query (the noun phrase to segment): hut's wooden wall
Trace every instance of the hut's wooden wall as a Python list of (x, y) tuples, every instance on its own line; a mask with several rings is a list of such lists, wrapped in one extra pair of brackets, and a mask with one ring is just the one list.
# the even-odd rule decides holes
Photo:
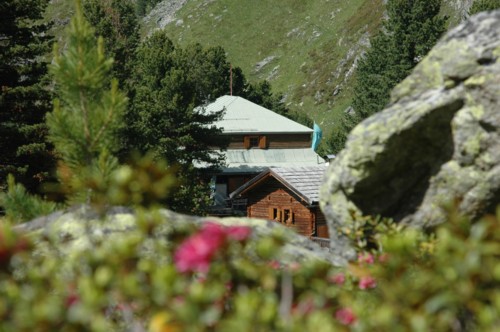
[(292, 228), (300, 234), (307, 236), (313, 236), (315, 232), (314, 222), (315, 212), (310, 210), (305, 205), (298, 201), (298, 197), (294, 195), (284, 186), (274, 178), (270, 177), (267, 181), (250, 191), (246, 196), (248, 200), (247, 211), (247, 216), (272, 220), (273, 209), (279, 209), (283, 211), (289, 209), (293, 214), (293, 222), (288, 224), (282, 222), (286, 226)]
[[(260, 137), (265, 136), (265, 140), (259, 140), (264, 142), (265, 146), (261, 145), (260, 148), (269, 148), (273, 149), (288, 148), (306, 148), (311, 146), (311, 134), (283, 134), (279, 135), (275, 134), (258, 134), (254, 135)], [(230, 139), (230, 143), (227, 149), (242, 149), (246, 148), (245, 143), (245, 136), (253, 136), (251, 135), (233, 135)]]
[(328, 227), (326, 221), (326, 219), (324, 215), (319, 207), (318, 206), (315, 210), (316, 220), (316, 236), (318, 237), (325, 238), (329, 238)]

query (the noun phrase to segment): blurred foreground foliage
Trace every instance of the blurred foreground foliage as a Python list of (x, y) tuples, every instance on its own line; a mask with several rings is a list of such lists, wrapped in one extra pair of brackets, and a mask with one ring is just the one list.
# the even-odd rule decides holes
[(295, 331), (496, 331), (500, 326), (500, 216), (487, 216), (473, 224), (450, 209), (448, 222), (429, 232), (406, 228), (382, 221), (385, 226), (373, 228), (373, 218), (363, 218), (351, 234), (357, 238), (369, 228), (371, 242), (358, 242), (359, 260), (341, 268), (331, 266), (323, 262), (284, 262), (280, 260), (280, 248), (285, 244), (279, 234), (261, 238), (254, 237), (241, 226), (235, 230), (209, 223), (198, 228), (191, 225), (173, 226), (153, 208), (137, 210), (136, 229), (100, 239), (94, 239), (91, 247), (83, 250), (71, 249), (71, 241), (65, 242), (56, 234), (19, 234), (5, 224), (0, 231), (0, 331)]
[[(213, 222), (198, 227), (171, 222), (157, 207), (170, 196), (176, 187), (175, 170), (148, 156), (134, 159), (126, 165), (120, 165), (114, 155), (114, 135), (126, 100), (114, 84), (96, 89), (90, 79), (83, 95), (75, 85), (58, 84), (62, 97), (49, 118), (52, 139), (60, 158), (58, 191), (62, 191), (75, 202), (86, 202), (98, 212), (104, 226), (107, 208), (117, 205), (129, 206), (135, 213), (134, 227), (118, 232), (103, 232), (99, 238), (86, 231), (78, 237), (65, 237), (60, 230), (24, 233), (9, 226), (59, 208), (28, 194), (10, 178), (9, 191), (1, 199), (9, 217), (0, 223), (0, 331), (286, 331), (498, 331), (500, 327), (500, 212), (472, 223), (450, 208), (447, 222), (435, 229), (423, 230), (409, 229), (385, 219), (359, 216), (350, 228), (338, 230), (350, 237), (359, 254), (358, 260), (343, 267), (334, 267), (323, 261), (297, 262), (284, 261), (279, 253), (286, 243), (280, 233), (258, 238), (245, 226), (226, 227)], [(94, 47), (90, 29), (81, 18), (72, 25), (75, 34), (86, 38), (74, 38), (75, 45), (68, 54), (55, 62), (53, 71), (63, 77), (65, 67), (82, 74), (74, 65), (80, 53), (73, 50), (88, 50), (92, 64), (104, 74), (112, 64), (104, 58), (102, 47)], [(100, 107), (103, 111), (91, 119), (87, 115)], [(96, 109), (92, 104), (98, 100), (104, 100)], [(80, 126), (70, 125), (78, 119)], [(90, 245), (78, 246), (83, 241)]]

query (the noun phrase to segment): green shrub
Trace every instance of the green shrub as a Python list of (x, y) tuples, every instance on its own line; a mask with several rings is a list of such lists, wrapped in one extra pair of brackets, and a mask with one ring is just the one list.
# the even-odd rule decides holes
[(66, 330), (117, 331), (133, 329), (155, 331), (244, 331), (248, 330), (269, 331), (430, 331), (493, 331), (500, 326), (500, 243), (499, 216), (487, 216), (473, 224), (451, 211), (448, 222), (427, 234), (417, 230), (391, 227), (371, 233), (377, 244), (369, 251), (360, 251), (358, 260), (343, 268), (335, 268), (323, 262), (285, 263), (280, 261), (280, 248), (285, 244), (279, 235), (255, 239), (245, 227), (230, 228), (210, 223), (202, 225), (199, 229), (192, 226), (172, 227), (155, 212), (146, 210), (138, 213), (137, 229), (94, 241), (92, 248), (80, 251), (68, 249), (72, 242), (64, 243), (58, 236), (18, 235), (4, 227), (0, 233), (0, 331), (43, 331)]

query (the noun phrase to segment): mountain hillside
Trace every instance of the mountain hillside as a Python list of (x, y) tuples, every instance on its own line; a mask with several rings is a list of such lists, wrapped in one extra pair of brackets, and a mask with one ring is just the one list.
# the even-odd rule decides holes
[[(242, 67), (247, 78), (253, 82), (265, 79), (270, 81), (275, 92), (284, 94), (286, 103), (290, 109), (306, 113), (321, 125), (326, 134), (334, 130), (339, 115), (349, 107), (352, 96), (352, 85), (357, 61), (370, 44), (370, 37), (377, 33), (384, 15), (384, 0), (316, 0), (312, 1), (296, 0), (237, 0), (163, 0), (142, 21), (142, 30), (144, 37), (156, 29), (165, 28), (173, 41), (183, 46), (196, 42), (206, 46), (223, 46), (232, 65)], [(464, 16), (474, 0), (443, 0), (443, 13), (450, 16), (450, 25), (456, 25)], [(56, 24), (63, 26), (67, 20), (69, 4), (74, 0), (52, 0), (48, 13), (57, 19)]]
[[(242, 68), (249, 79), (254, 81), (264, 79), (271, 81), (274, 91), (283, 93), (290, 108), (307, 113), (328, 132), (334, 128), (338, 115), (348, 108), (352, 95), (352, 85), (356, 62), (369, 45), (369, 39), (379, 28), (384, 12), (384, 0), (317, 0), (313, 1), (293, 0), (280, 0), (278, 6), (276, 1), (264, 0), (172, 0), (161, 2), (144, 20), (144, 33), (148, 33), (154, 29), (166, 28), (172, 39), (182, 45), (198, 41), (205, 45), (220, 45), (224, 47), (231, 61)], [(444, 0), (443, 13), (450, 16), (450, 24), (455, 26), (466, 13), (473, 0)]]
[(156, 28), (166, 28), (172, 39), (182, 45), (195, 42), (213, 46), (218, 45), (223, 46), (234, 65), (242, 67), (245, 74), (252, 81), (267, 79), (272, 83), (274, 91), (283, 93), (290, 108), (307, 113), (326, 129), (332, 127), (337, 114), (348, 107), (352, 93), (350, 83), (354, 70), (354, 65), (364, 49), (369, 46), (369, 38), (379, 27), (384, 10), (383, 0), (318, 0), (314, 1), (292, 0), (281, 0), (278, 6), (276, 1), (262, 0), (178, 0), (161, 2), (144, 20), (144, 33)]

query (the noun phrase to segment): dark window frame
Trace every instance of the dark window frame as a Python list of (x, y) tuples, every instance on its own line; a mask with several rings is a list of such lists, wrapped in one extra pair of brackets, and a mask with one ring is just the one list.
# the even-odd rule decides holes
[(257, 148), (262, 149), (266, 149), (267, 147), (267, 139), (265, 135), (246, 135), (248, 136), (244, 136), (244, 146), (246, 149)]

